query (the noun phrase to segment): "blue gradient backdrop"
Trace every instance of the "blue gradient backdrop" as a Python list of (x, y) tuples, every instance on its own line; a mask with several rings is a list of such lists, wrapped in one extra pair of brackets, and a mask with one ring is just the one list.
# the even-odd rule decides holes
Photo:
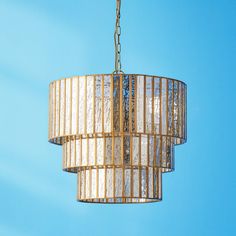
[(48, 85), (50, 81), (66, 76), (96, 73), (109, 73), (113, 71), (113, 36), (115, 5), (115, 0), (70, 0), (64, 1), (56, 0), (0, 0), (0, 187), (0, 235), (6, 236), (71, 235), (101, 236), (136, 235), (194, 236), (215, 235), (236, 235), (236, 207), (235, 203), (236, 193), (235, 167), (236, 163), (235, 147), (236, 87), (235, 59), (236, 51), (236, 0), (171, 0), (123, 1), (122, 22), (122, 55), (123, 69), (128, 73), (143, 73), (169, 76), (185, 81), (188, 85), (188, 144), (176, 147), (176, 172), (163, 176), (163, 202), (154, 204), (128, 205), (102, 205), (76, 203), (76, 176), (62, 171), (61, 148), (47, 143)]

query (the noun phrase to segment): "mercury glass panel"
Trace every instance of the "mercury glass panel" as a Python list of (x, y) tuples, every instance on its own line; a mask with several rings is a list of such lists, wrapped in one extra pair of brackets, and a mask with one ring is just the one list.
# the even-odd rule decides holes
[(115, 195), (117, 197), (121, 197), (122, 195), (122, 188), (123, 184), (122, 177), (122, 169), (120, 168), (116, 168), (115, 171)]
[(113, 80), (113, 125), (114, 125), (113, 129), (115, 132), (119, 132), (120, 130), (120, 76), (114, 75)]
[(159, 78), (155, 78), (154, 81), (154, 125), (155, 131), (156, 133), (160, 133), (160, 127), (159, 129), (160, 121), (160, 80)]
[(116, 165), (122, 164), (121, 163), (121, 138), (119, 137), (114, 137), (114, 160)]
[(108, 76), (104, 76), (104, 112), (104, 131), (107, 132), (111, 132), (111, 77), (110, 75)]
[(105, 153), (106, 162), (104, 162), (108, 165), (110, 164), (111, 166), (112, 162), (112, 138), (106, 138)]
[(132, 141), (133, 139), (133, 144), (131, 148), (132, 148), (132, 155), (133, 161), (132, 159), (133, 165), (138, 165), (139, 161), (139, 137), (137, 137), (133, 136)]
[(137, 132), (143, 133), (144, 131), (144, 98), (144, 76), (138, 76), (137, 79)]
[(162, 123), (162, 134), (166, 135), (167, 133), (167, 81), (164, 79), (162, 79), (162, 94), (161, 111), (162, 115), (161, 119)]
[(129, 83), (129, 76), (125, 75), (121, 78), (123, 78), (122, 83), (122, 105), (123, 113), (122, 111), (123, 116), (122, 118), (123, 126), (123, 131), (125, 132), (129, 132), (129, 100), (130, 96)]
[(106, 178), (106, 197), (108, 198), (112, 198), (113, 196), (113, 187), (114, 189), (113, 182), (113, 169), (109, 168), (105, 170), (108, 172), (107, 173)]
[(125, 169), (125, 181), (124, 194), (126, 197), (130, 197), (131, 189), (131, 169)]
[(176, 81), (174, 81), (174, 105), (173, 103), (174, 107), (174, 118), (173, 116), (174, 122), (174, 136), (176, 136), (177, 138), (178, 134), (178, 125), (179, 119), (178, 121), (179, 112), (179, 108), (178, 110), (179, 104), (178, 89), (178, 82)]
[(144, 165), (148, 165), (147, 160), (147, 156), (148, 152), (147, 154), (148, 144), (147, 135), (141, 135), (141, 164)]
[(152, 107), (152, 77), (146, 77), (146, 96), (145, 100), (146, 104), (146, 113), (145, 111), (146, 119), (146, 131), (147, 133), (151, 133), (152, 131), (152, 112), (153, 114)]
[(95, 87), (96, 93), (95, 98), (96, 96), (95, 103), (95, 130), (97, 133), (101, 133), (102, 131), (102, 86), (101, 84), (102, 76), (96, 76), (96, 89)]
[(173, 82), (171, 80), (167, 80), (168, 82), (168, 105), (167, 103), (168, 107), (168, 135), (173, 135), (173, 113), (174, 109), (173, 104), (174, 100), (172, 99), (174, 99), (173, 94)]

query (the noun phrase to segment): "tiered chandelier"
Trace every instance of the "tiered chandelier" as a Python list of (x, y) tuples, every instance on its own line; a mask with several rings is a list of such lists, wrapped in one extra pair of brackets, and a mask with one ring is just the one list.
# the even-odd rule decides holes
[(135, 74), (126, 74), (121, 70), (120, 49), (120, 11), (121, 1), (117, 0), (116, 17), (116, 24), (114, 37), (115, 43), (115, 71), (110, 74), (102, 74), (82, 76), (76, 76), (55, 81), (50, 83), (49, 90), (49, 139), (51, 143), (62, 145), (63, 151), (63, 170), (73, 173), (77, 173), (78, 179), (77, 199), (84, 202), (105, 203), (139, 203), (160, 201), (162, 197), (162, 173), (174, 171), (174, 145), (186, 143), (186, 84), (181, 81), (164, 77)]

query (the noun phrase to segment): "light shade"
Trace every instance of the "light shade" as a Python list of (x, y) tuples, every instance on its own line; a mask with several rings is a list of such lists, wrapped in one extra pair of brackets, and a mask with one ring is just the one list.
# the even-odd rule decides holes
[(186, 142), (186, 86), (182, 81), (156, 76), (121, 74), (78, 76), (55, 81), (50, 84), (49, 113), (49, 141), (53, 143), (63, 145), (63, 170), (70, 172), (78, 173), (78, 200), (92, 202), (128, 203), (157, 201), (161, 200), (161, 176), (163, 172), (169, 172), (174, 170), (174, 146)]

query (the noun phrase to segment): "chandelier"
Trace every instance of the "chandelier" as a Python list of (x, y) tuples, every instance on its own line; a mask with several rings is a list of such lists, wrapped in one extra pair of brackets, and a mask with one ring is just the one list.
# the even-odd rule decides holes
[(139, 203), (160, 201), (162, 197), (162, 173), (174, 171), (174, 146), (186, 143), (186, 84), (178, 80), (164, 77), (138, 74), (125, 74), (121, 69), (121, 50), (120, 37), (121, 33), (120, 22), (120, 14), (121, 0), (116, 0), (116, 20), (114, 37), (115, 47), (115, 71), (110, 74), (101, 74), (71, 77), (51, 82), (49, 86), (49, 142), (63, 146), (63, 170), (69, 172), (77, 174), (77, 199), (82, 202), (105, 203)]

